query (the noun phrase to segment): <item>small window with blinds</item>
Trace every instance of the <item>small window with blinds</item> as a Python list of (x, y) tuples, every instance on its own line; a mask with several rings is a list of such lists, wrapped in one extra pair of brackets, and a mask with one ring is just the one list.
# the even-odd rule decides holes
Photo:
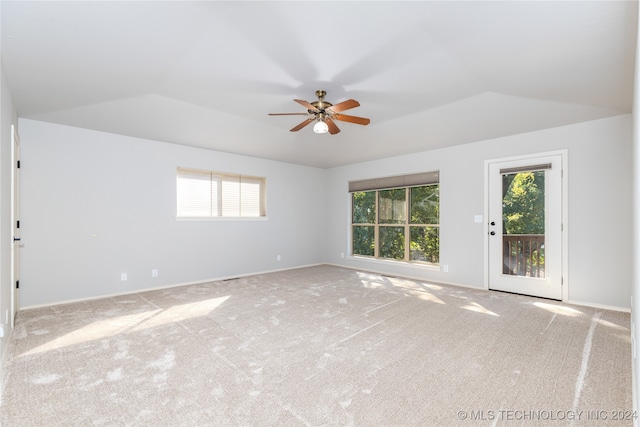
[(229, 218), (256, 217), (266, 217), (266, 209), (265, 191), (266, 183), (266, 178), (218, 172), (185, 168), (178, 167), (177, 172), (177, 216), (184, 218), (212, 218), (225, 217)]

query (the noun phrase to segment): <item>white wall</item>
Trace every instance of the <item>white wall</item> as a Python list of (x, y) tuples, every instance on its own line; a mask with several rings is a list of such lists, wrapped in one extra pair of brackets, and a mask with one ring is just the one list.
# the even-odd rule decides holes
[[(568, 281), (569, 301), (618, 308), (629, 308), (633, 267), (631, 180), (632, 176), (631, 114), (622, 116), (405, 156), (323, 170), (21, 119), (20, 124), (22, 147), (22, 235), (23, 239), (21, 289), (23, 307), (135, 290), (307, 265), (324, 262), (480, 288), (484, 286), (485, 265), (484, 261), (485, 225), (472, 222), (474, 215), (484, 213), (484, 160), (563, 149), (568, 149), (568, 232), (569, 238)], [(441, 172), (441, 263), (449, 266), (450, 272), (341, 258), (340, 253), (348, 254), (349, 219), (347, 185), (349, 180), (434, 170)], [(175, 221), (175, 167), (184, 166), (267, 176), (268, 221)], [(120, 282), (120, 272), (128, 272), (129, 281)], [(153, 268), (159, 269), (160, 277), (150, 278)]]
[[(156, 287), (229, 277), (319, 263), (323, 262), (323, 226), (325, 213), (324, 170), (176, 145), (21, 119), (21, 227), (23, 246), (21, 254), (21, 289), (22, 307), (45, 304)], [(176, 170), (178, 166), (263, 176), (267, 179), (267, 220), (176, 221)], [(158, 278), (151, 278), (151, 269), (159, 269)], [(129, 274), (126, 282), (119, 280), (122, 272)]]
[[(485, 275), (484, 252), (486, 225), (473, 223), (474, 215), (484, 213), (484, 161), (490, 159), (568, 149), (568, 262), (569, 301), (625, 309), (629, 309), (633, 266), (631, 225), (632, 221), (631, 187), (632, 170), (631, 115), (622, 115), (616, 117), (404, 156), (346, 166), (328, 170), (328, 194), (327, 261), (336, 264), (479, 288), (483, 288)], [(388, 176), (434, 170), (440, 170), (441, 192), (441, 264), (450, 266), (448, 274), (434, 269), (399, 266), (340, 257), (340, 253), (348, 254), (349, 206), (347, 183), (351, 180)]]
[[(638, 399), (640, 398), (640, 380), (638, 376), (640, 373), (640, 359), (638, 358), (637, 337), (637, 332), (640, 327), (640, 315), (637, 310), (640, 310), (640, 68), (640, 34), (638, 34), (636, 46), (635, 81), (633, 103), (633, 179), (632, 183), (633, 195), (633, 224), (632, 231), (634, 247), (633, 248), (633, 258), (632, 263), (634, 267), (633, 275), (631, 323), (633, 388), (633, 394), (634, 410), (637, 411), (640, 406)], [(638, 419), (634, 419), (634, 425), (639, 425)], [(640, 19), (640, 8), (638, 14)]]
[(11, 211), (11, 176), (12, 172), (11, 155), (11, 124), (16, 122), (16, 118), (9, 87), (0, 63), (0, 186), (0, 325), (4, 332), (4, 337), (0, 339), (0, 370), (2, 367), (2, 363), (10, 334), (11, 320), (10, 321), (11, 303), (11, 254), (12, 234)]

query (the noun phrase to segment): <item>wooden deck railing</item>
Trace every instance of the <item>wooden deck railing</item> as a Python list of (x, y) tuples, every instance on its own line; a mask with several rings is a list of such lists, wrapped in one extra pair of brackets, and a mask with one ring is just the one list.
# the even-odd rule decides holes
[(544, 250), (544, 235), (534, 234), (510, 234), (508, 235), (503, 235), (503, 273), (505, 274), (532, 277), (545, 277)]

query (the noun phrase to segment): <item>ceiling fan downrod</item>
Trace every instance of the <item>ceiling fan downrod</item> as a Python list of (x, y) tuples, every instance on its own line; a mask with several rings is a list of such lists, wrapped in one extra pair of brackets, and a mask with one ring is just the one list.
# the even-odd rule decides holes
[[(324, 113), (324, 109), (331, 107), (333, 104), (324, 101), (324, 96), (326, 96), (326, 91), (322, 90), (317, 90), (315, 93), (319, 101), (315, 101), (311, 103), (311, 104), (319, 110)], [(310, 114), (315, 112), (313, 110), (309, 110)]]

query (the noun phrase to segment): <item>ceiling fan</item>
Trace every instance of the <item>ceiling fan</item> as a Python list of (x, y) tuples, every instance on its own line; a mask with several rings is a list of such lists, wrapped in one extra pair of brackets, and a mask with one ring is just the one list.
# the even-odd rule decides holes
[(315, 133), (324, 133), (337, 134), (340, 130), (333, 120), (343, 121), (362, 125), (366, 125), (370, 123), (370, 119), (348, 115), (340, 114), (343, 111), (361, 106), (356, 100), (350, 99), (334, 105), (323, 100), (326, 94), (325, 90), (317, 90), (315, 94), (319, 100), (310, 103), (306, 101), (298, 99), (293, 100), (308, 109), (306, 113), (271, 113), (268, 115), (304, 115), (309, 117), (305, 120), (290, 130), (293, 132), (297, 131), (315, 121), (314, 130)]

